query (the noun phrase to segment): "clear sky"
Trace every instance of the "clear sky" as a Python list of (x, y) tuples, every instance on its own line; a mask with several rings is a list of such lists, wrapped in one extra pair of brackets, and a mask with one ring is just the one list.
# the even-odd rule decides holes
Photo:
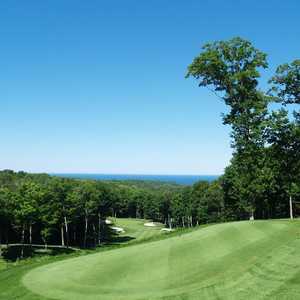
[(198, 88), (193, 79), (185, 79), (186, 67), (199, 52), (203, 43), (238, 36), (251, 40), (256, 46), (269, 54), (270, 70), (264, 73), (263, 81), (267, 80), (278, 64), (300, 57), (300, 1), (294, 0), (249, 1), (161, 0), (109, 0), (103, 1), (49, 0), (23, 1), (5, 0), (0, 3), (0, 168), (38, 172), (136, 173), (145, 174), (221, 174), (231, 158), (230, 139), (230, 129), (222, 125), (221, 114), (227, 108), (205, 88)]

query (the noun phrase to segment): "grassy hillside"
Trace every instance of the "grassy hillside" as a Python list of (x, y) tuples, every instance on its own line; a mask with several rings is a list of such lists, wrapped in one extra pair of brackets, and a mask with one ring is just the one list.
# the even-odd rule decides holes
[(116, 218), (118, 219), (111, 218), (111, 221), (113, 221), (115, 226), (125, 229), (123, 230), (126, 231), (118, 236), (122, 237), (126, 237), (130, 238), (128, 241), (129, 243), (134, 242), (139, 242), (149, 240), (154, 237), (163, 234), (160, 229), (164, 227), (162, 224), (156, 223), (156, 227), (148, 227), (143, 225), (148, 222), (150, 221), (148, 220), (141, 219), (127, 218)]
[[(122, 299), (267, 299), (296, 299), (300, 297), (300, 224), (296, 221), (258, 221), (254, 222), (241, 222), (222, 224), (211, 226), (189, 233), (164, 240), (137, 245), (65, 260), (41, 266), (24, 273), (24, 277), (20, 278), (27, 290), (24, 297), (19, 295), (20, 299), (93, 299), (113, 300)], [(12, 299), (7, 295), (6, 299)]]

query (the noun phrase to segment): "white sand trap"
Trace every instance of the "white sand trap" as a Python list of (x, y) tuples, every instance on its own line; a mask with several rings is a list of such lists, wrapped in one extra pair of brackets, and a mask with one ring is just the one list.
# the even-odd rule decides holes
[(107, 224), (112, 224), (112, 221), (108, 219), (106, 219), (105, 222)]
[(144, 226), (150, 227), (154, 227), (157, 225), (153, 222), (148, 222), (143, 224), (145, 225)]
[(111, 229), (112, 229), (118, 233), (124, 233), (125, 232), (123, 228), (114, 226), (112, 226)]
[(161, 231), (168, 232), (175, 231), (173, 229), (169, 228), (162, 228)]

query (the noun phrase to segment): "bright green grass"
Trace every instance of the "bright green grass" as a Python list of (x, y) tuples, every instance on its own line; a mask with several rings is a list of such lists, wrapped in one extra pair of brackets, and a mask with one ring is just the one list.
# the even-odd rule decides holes
[(122, 237), (129, 237), (133, 239), (127, 241), (123, 241), (119, 244), (109, 244), (96, 250), (86, 250), (76, 251), (75, 253), (71, 254), (55, 256), (48, 256), (36, 257), (24, 260), (14, 263), (7, 263), (0, 259), (0, 299), (10, 300), (11, 299), (33, 300), (48, 299), (43, 296), (32, 293), (30, 290), (26, 289), (22, 283), (23, 276), (33, 268), (52, 262), (71, 258), (69, 257), (80, 256), (97, 252), (109, 251), (116, 248), (125, 247), (131, 244), (137, 244), (152, 240), (160, 240), (176, 234), (182, 234), (188, 230), (169, 233), (163, 233), (159, 230), (163, 227), (162, 224), (157, 224), (158, 226), (153, 228), (144, 226), (144, 222), (149, 222), (149, 220), (128, 218), (121, 218), (123, 219), (116, 218), (114, 226), (119, 226), (125, 229), (125, 233), (120, 235)]
[(164, 227), (162, 224), (156, 223), (158, 225), (155, 227), (148, 227), (143, 225), (148, 222), (150, 221), (148, 220), (141, 219), (127, 218), (116, 218), (118, 219), (111, 218), (111, 219), (114, 223), (114, 225), (123, 228), (126, 232), (119, 235), (122, 236), (128, 236), (132, 238), (134, 238), (128, 242), (139, 242), (151, 239), (156, 236), (163, 234), (160, 229)]
[(110, 300), (159, 299), (266, 299), (300, 299), (300, 223), (296, 221), (257, 221), (255, 222), (241, 222), (222, 224), (207, 227), (196, 231), (162, 240), (69, 259), (38, 267), (33, 269), (28, 272), (24, 271), (25, 276), (19, 274), (17, 280), (21, 279), (25, 289), (13, 298), (0, 292), (1, 299), (46, 299), (46, 298), (71, 300), (88, 299)]

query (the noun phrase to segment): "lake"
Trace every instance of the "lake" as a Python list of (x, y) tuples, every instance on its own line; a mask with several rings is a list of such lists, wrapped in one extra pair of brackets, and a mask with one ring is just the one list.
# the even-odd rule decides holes
[(210, 182), (217, 179), (221, 175), (154, 175), (120, 174), (102, 174), (80, 173), (52, 173), (51, 175), (62, 177), (72, 178), (79, 179), (105, 180), (143, 180), (154, 181), (169, 182), (185, 185), (191, 185), (198, 181), (208, 181)]

